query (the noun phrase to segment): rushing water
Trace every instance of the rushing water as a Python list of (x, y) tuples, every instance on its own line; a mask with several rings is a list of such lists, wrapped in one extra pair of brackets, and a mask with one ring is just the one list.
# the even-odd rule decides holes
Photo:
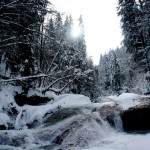
[[(0, 137), (0, 141), (2, 140), (7, 142), (7, 139), (9, 144), (10, 145), (12, 145), (12, 136), (16, 138), (19, 142), (20, 138), (21, 138), (25, 136), (25, 143), (22, 144), (21, 147), (11, 147), (13, 146), (4, 145), (0, 145), (0, 150), (21, 150), (26, 148), (28, 150), (83, 150), (150, 150), (150, 134), (128, 134), (123, 131), (122, 121), (121, 120), (120, 116), (115, 116), (114, 120), (115, 126), (115, 130), (105, 121), (101, 118), (100, 114), (96, 112), (90, 113), (89, 113), (85, 111), (83, 116), (82, 115), (71, 117), (67, 120), (62, 121), (58, 124), (53, 126), (54, 127), (50, 126), (45, 130), (46, 129), (40, 129), (40, 128), (35, 131), (35, 129), (29, 130), (15, 130), (7, 131), (7, 135), (4, 131), (0, 131), (0, 135), (4, 135)], [(75, 147), (63, 147), (62, 149), (63, 144), (62, 142), (62, 145), (52, 145), (55, 143), (48, 142), (43, 140), (48, 140), (50, 139), (49, 134), (46, 133), (50, 131), (53, 133), (54, 130), (55, 135), (51, 134), (50, 135), (56, 136), (58, 130), (61, 133), (57, 135), (62, 135), (62, 134), (61, 130), (66, 128), (69, 127), (70, 137), (64, 137), (63, 141), (66, 141), (66, 144), (69, 145), (68, 143), (71, 142), (76, 143), (74, 142), (80, 138), (82, 138), (82, 142), (86, 141), (87, 143), (88, 144), (84, 144), (84, 149), (78, 142)], [(37, 131), (38, 135), (42, 136), (44, 139), (40, 139), (44, 141), (44, 143), (42, 143), (36, 144), (34, 139), (39, 138), (34, 135)], [(75, 133), (73, 128), (71, 128), (69, 124), (72, 121), (78, 121), (79, 125), (79, 127), (75, 126), (74, 125), (75, 131)], [(18, 117), (18, 118), (15, 125), (18, 126), (19, 122), (20, 121), (18, 121), (20, 117)], [(98, 119), (100, 121), (95, 121)], [(45, 132), (46, 134), (43, 133)]]
[[(150, 133), (140, 134), (133, 133), (131, 134), (125, 133), (123, 130), (123, 126), (121, 118), (118, 114), (117, 116), (114, 117), (115, 129), (117, 130), (112, 130), (114, 131), (109, 133), (111, 134), (108, 134), (106, 138), (105, 138), (100, 141), (98, 141), (96, 145), (92, 145), (83, 149), (82, 147), (80, 150), (150, 150)], [(110, 127), (104, 120), (103, 122), (104, 127), (105, 125), (105, 130), (109, 131), (110, 131)], [(108, 130), (107, 129), (108, 127)]]
[(141, 135), (139, 134), (130, 134), (120, 133), (116, 133), (112, 135), (111, 135), (108, 137), (102, 140), (101, 142), (94, 146), (85, 148), (86, 149), (81, 149), (84, 150), (150, 150), (150, 134)]
[[(65, 149), (68, 150), (150, 150), (150, 134), (129, 134), (121, 133), (117, 132), (110, 135), (106, 138), (99, 142), (95, 145), (94, 146), (91, 142), (91, 145), (85, 148), (79, 148)], [(9, 146), (0, 145), (0, 150), (24, 150), (21, 148), (16, 148)], [(37, 148), (31, 146), (31, 148), (26, 149), (28, 150), (43, 150), (46, 148)], [(49, 149), (50, 150), (57, 150), (62, 148), (60, 146), (59, 148)]]
[(123, 132), (123, 124), (120, 116), (118, 115), (114, 117), (114, 120), (116, 131), (121, 132)]

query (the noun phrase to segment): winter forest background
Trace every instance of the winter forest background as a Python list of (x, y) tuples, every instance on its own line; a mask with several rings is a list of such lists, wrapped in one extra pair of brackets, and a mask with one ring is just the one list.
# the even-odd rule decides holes
[[(71, 15), (64, 17), (64, 15), (54, 9), (52, 4), (46, 0), (6, 0), (4, 1), (0, 1), (0, 79), (0, 89), (9, 84), (16, 86), (22, 86), (23, 92), (26, 95), (30, 89), (34, 90), (38, 92), (44, 93), (47, 91), (51, 91), (57, 94), (64, 93), (79, 93), (90, 97), (94, 101), (98, 96), (102, 96), (118, 94), (125, 92), (131, 92), (141, 94), (150, 94), (150, 73), (149, 75), (150, 67), (150, 0), (119, 0), (118, 5), (118, 14), (121, 18), (121, 25), (124, 38), (122, 43), (122, 47), (115, 49), (111, 49), (107, 54), (100, 56), (99, 66), (94, 66), (91, 58), (88, 58), (86, 52), (86, 43), (84, 33), (84, 19), (80, 15), (78, 22), (80, 30), (80, 35), (74, 38), (71, 34), (74, 22)], [(47, 16), (49, 16), (49, 20), (46, 20)]]

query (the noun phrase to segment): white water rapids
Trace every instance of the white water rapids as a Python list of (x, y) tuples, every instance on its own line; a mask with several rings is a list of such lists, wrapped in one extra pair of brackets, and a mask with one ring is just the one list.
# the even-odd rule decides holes
[(115, 133), (111, 135), (110, 135), (106, 138), (104, 139), (96, 145), (94, 146), (88, 147), (84, 149), (79, 149), (82, 150), (150, 150), (150, 142), (149, 144), (150, 138), (150, 134), (141, 135), (139, 134), (133, 134), (119, 133)]
[[(110, 130), (110, 126), (104, 121), (103, 122), (103, 126), (105, 126), (105, 131), (107, 130), (106, 134), (107, 133), (108, 134), (106, 138), (105, 138), (100, 141), (98, 141), (96, 145), (92, 145), (86, 148), (79, 150), (150, 150), (150, 133), (144, 134), (138, 134), (134, 133), (130, 134), (124, 132), (123, 130), (122, 121), (120, 116), (116, 116), (114, 119), (115, 126), (116, 130)], [(109, 135), (108, 133), (109, 131)]]
[[(121, 118), (118, 116), (115, 117), (115, 124), (116, 130), (110, 127), (110, 126), (106, 121), (102, 120), (99, 115), (101, 122), (102, 123), (98, 124), (95, 122), (86, 122), (83, 126), (83, 127), (79, 129), (70, 137), (70, 141), (72, 141), (72, 139), (76, 140), (77, 136), (82, 132), (82, 135), (81, 137), (85, 139), (88, 138), (94, 138), (94, 141), (91, 140), (91, 144), (90, 142), (87, 146), (84, 146), (84, 148), (77, 145), (75, 147), (71, 147), (71, 149), (66, 147), (65, 150), (150, 150), (150, 142), (149, 144), (150, 138), (150, 134), (128, 134), (124, 132), (123, 133)], [(18, 140), (19, 138), (20, 133), (21, 134), (26, 136), (26, 142), (24, 146), (26, 146), (24, 148), (5, 145), (0, 145), (0, 150), (20, 150), (24, 149), (29, 150), (42, 150), (46, 149), (51, 150), (64, 150), (64, 148), (61, 149), (61, 145), (57, 147), (58, 146), (51, 148), (46, 148), (40, 147), (32, 143), (35, 139), (36, 138), (33, 136), (36, 132), (40, 132), (41, 129), (36, 129), (36, 131), (26, 129), (28, 130), (20, 130), (22, 131), (12, 130), (11, 130), (6, 133), (10, 136), (8, 137), (15, 136), (13, 135), (18, 136)], [(98, 136), (100, 132), (100, 136), (96, 138), (95, 139), (95, 135), (93, 135), (93, 133), (97, 134)], [(87, 130), (89, 132), (83, 132), (82, 131)], [(46, 142), (41, 145), (46, 145)], [(53, 129), (50, 126), (49, 129)], [(2, 132), (4, 131), (0, 131), (0, 135)], [(57, 127), (55, 128), (61, 128), (59, 127), (55, 126)]]
[[(40, 106), (24, 106), (24, 108), (19, 110), (21, 111), (16, 118), (14, 124), (15, 130), (0, 130), (0, 150), (63, 150), (150, 150), (150, 134), (128, 134), (123, 131), (122, 122), (120, 117), (116, 115), (114, 119), (115, 129), (111, 127), (105, 119), (106, 115), (102, 115), (101, 107), (105, 105), (111, 105), (112, 110), (114, 110), (113, 106), (114, 102), (110, 102), (99, 104), (91, 104), (90, 100), (86, 97), (78, 95), (64, 95), (64, 97), (57, 101), (53, 104), (48, 104)], [(34, 126), (28, 130), (26, 125), (29, 123)], [(109, 108), (110, 107), (106, 107), (108, 112)], [(47, 117), (43, 118), (47, 113)], [(3, 121), (7, 119), (8, 118), (4, 118)], [(105, 106), (104, 108), (102, 110), (105, 110)], [(135, 99), (133, 102), (135, 103)], [(35, 124), (31, 124), (35, 122)]]

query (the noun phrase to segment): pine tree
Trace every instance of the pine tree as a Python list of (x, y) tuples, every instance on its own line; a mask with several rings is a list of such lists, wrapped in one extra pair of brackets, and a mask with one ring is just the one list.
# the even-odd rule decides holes
[(85, 33), (84, 28), (84, 26), (82, 17), (81, 15), (79, 19), (79, 23), (80, 33), (78, 39), (78, 50), (80, 51), (81, 59), (84, 60), (85, 59), (87, 55), (86, 54), (86, 47), (85, 38), (84, 31)]
[(111, 64), (111, 69), (110, 67), (111, 71), (111, 77), (112, 75), (111, 80), (111, 85), (112, 91), (118, 94), (119, 94), (119, 92), (121, 89), (121, 75), (120, 66), (119, 66), (115, 52), (116, 51), (112, 51), (108, 52), (112, 55)]
[(143, 48), (143, 54), (145, 57), (145, 61), (144, 65), (145, 63), (147, 67), (147, 71), (150, 71), (150, 37), (149, 39), (150, 35), (150, 1), (148, 0), (142, 0), (144, 1), (139, 0), (140, 4), (140, 8), (139, 8), (141, 12), (141, 20), (140, 20), (141, 25), (140, 27), (142, 36), (143, 40), (142, 38)]
[(111, 86), (111, 76), (110, 63), (108, 54), (104, 54), (106, 55), (102, 55), (100, 56), (100, 60), (98, 69), (99, 73), (99, 84), (100, 88), (99, 86), (100, 90), (99, 88), (100, 92), (100, 95), (105, 95), (110, 94)]
[(98, 72), (99, 79), (98, 79), (99, 84), (99, 88), (101, 95), (118, 94), (119, 94), (122, 88), (123, 84), (124, 81), (122, 72), (121, 71), (120, 65), (118, 61), (117, 55), (115, 50), (110, 50), (109, 53), (106, 54), (100, 57), (100, 62), (98, 67), (99, 73)]
[(55, 31), (54, 22), (52, 18), (51, 18), (48, 23), (46, 27), (45, 26), (45, 30), (44, 43), (43, 52), (42, 56), (43, 54), (42, 64), (42, 68), (41, 68), (43, 73), (48, 74), (50, 73), (52, 68), (49, 68), (50, 65), (52, 61), (55, 56), (55, 54), (57, 50), (56, 48), (58, 44), (56, 42)]
[(1, 45), (0, 48), (2, 50), (2, 54), (1, 55), (5, 56), (6, 64), (11, 71), (11, 75), (13, 75), (18, 76), (16, 75), (26, 76), (30, 75), (34, 73), (34, 55), (35, 49), (34, 49), (36, 42), (35, 40), (39, 37), (41, 23), (43, 22), (42, 17), (42, 16), (46, 14), (46, 12), (44, 8), (48, 2), (48, 1), (44, 0), (38, 1), (34, 0), (34, 1), (27, 0), (27, 1), (22, 0), (18, 1), (6, 0), (8, 1), (1, 1), (0, 4), (0, 17), (1, 15), (0, 24), (1, 31), (0, 38)]
[[(145, 21), (147, 17), (145, 14), (144, 5), (143, 1), (139, 1), (139, 6), (135, 0), (119, 0), (119, 13), (118, 13), (121, 17), (122, 26), (124, 37), (124, 43), (127, 48), (127, 52), (131, 53), (132, 54), (134, 59), (138, 64), (142, 70), (146, 71), (150, 70), (150, 68), (148, 52), (147, 48), (148, 44), (146, 38), (145, 25)], [(144, 21), (144, 25), (143, 24)], [(144, 20), (143, 19), (144, 17)]]

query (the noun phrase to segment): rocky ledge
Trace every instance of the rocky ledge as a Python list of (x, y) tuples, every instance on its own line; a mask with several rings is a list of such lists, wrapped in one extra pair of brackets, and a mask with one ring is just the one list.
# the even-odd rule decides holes
[(123, 124), (124, 131), (129, 132), (145, 132), (150, 131), (150, 97), (143, 97), (142, 99), (141, 97), (140, 104), (134, 107), (130, 108), (129, 109), (124, 111), (125, 112), (122, 112), (121, 116)]

